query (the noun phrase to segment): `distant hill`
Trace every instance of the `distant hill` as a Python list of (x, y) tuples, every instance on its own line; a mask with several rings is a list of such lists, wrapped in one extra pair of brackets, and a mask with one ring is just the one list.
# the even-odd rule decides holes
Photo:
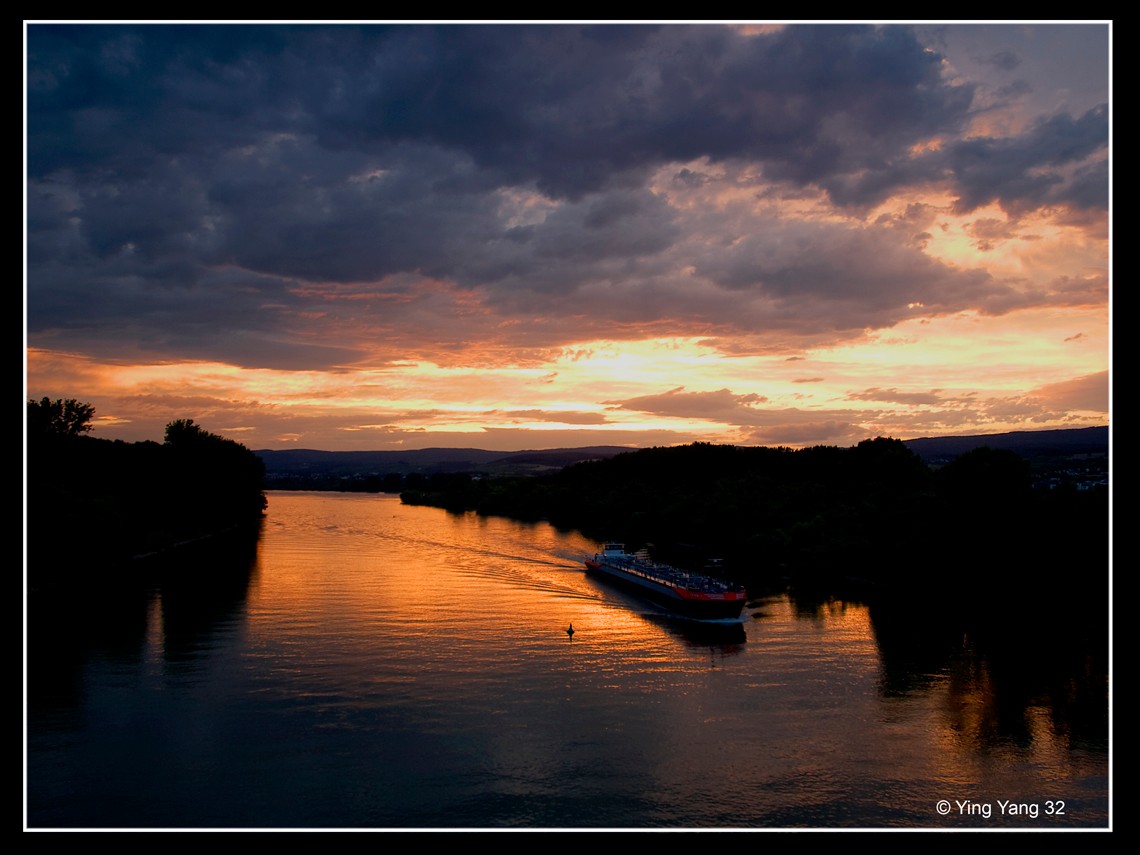
[(1031, 460), (1043, 457), (1070, 457), (1074, 455), (1095, 455), (1108, 453), (1108, 426), (1088, 428), (1013, 432), (981, 435), (921, 438), (903, 441), (905, 445), (928, 463), (946, 463), (959, 455), (982, 446), (1011, 451)]
[[(546, 474), (583, 461), (607, 459), (636, 449), (620, 446), (590, 446), (586, 447), (507, 452), (470, 448), (435, 448), (395, 451), (328, 451), (301, 449), (255, 451), (266, 466), (266, 486), (270, 488), (301, 489), (358, 489), (367, 481), (371, 489), (381, 489), (384, 476), (430, 475), (464, 473), (495, 477)], [(969, 436), (917, 438), (903, 443), (929, 465), (942, 465), (961, 454), (982, 446), (1012, 451), (1031, 460), (1046, 458), (1070, 458), (1076, 455), (1108, 455), (1108, 427), (1095, 427), (1083, 429), (1027, 431)]]
[(618, 446), (592, 446), (579, 448), (507, 452), (468, 448), (434, 448), (400, 451), (349, 451), (339, 452), (302, 449), (255, 451), (266, 466), (266, 482), (268, 487), (328, 489), (338, 480), (350, 481), (396, 475), (400, 476), (469, 473), (497, 476), (539, 474), (555, 471), (581, 461), (605, 459), (634, 449)]

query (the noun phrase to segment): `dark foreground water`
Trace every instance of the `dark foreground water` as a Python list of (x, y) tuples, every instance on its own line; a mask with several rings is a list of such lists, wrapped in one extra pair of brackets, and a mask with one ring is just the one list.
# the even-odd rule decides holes
[(1103, 636), (1055, 631), (1071, 620), (1060, 603), (1047, 628), (1017, 615), (1018, 636), (978, 637), (919, 603), (883, 608), (829, 599), (810, 601), (781, 594), (756, 600), (739, 623), (708, 625), (676, 620), (585, 575), (581, 561), (597, 544), (549, 527), (406, 506), (384, 495), (273, 493), (257, 551), (172, 565), (161, 584), (116, 601), (114, 608), (66, 608), (35, 596), (30, 604), (26, 744), (26, 823), (28, 827), (297, 828), (614, 828), (779, 829), (783, 828), (1092, 829), (1109, 827), (1107, 679)]

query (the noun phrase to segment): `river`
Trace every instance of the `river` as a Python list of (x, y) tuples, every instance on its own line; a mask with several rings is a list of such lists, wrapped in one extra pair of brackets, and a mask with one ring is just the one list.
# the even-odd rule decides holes
[(976, 638), (918, 604), (886, 610), (832, 597), (754, 596), (741, 621), (710, 625), (680, 620), (584, 574), (582, 561), (598, 544), (554, 527), (403, 505), (391, 495), (274, 492), (256, 549), (211, 560), (171, 562), (159, 581), (97, 610), (30, 602), (26, 701), (26, 828), (663, 829), (1106, 829), (1109, 825), (1107, 655), (1097, 634), (1063, 636), (1025, 624), (1022, 641)]

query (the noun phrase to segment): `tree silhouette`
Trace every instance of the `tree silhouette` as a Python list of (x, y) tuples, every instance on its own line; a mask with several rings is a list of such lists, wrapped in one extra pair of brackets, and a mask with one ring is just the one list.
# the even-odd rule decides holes
[[(73, 585), (77, 591), (134, 577), (137, 558), (218, 537), (246, 537), (265, 511), (264, 466), (259, 457), (240, 443), (206, 431), (187, 418), (168, 424), (165, 444), (149, 441), (132, 443), (86, 436), (94, 408), (74, 400), (28, 401), (27, 473), (25, 501), (25, 540), (29, 578), (35, 586), (57, 589)], [(81, 544), (82, 555), (61, 546), (63, 542)]]
[(91, 421), (95, 411), (92, 405), (73, 399), (58, 399), (54, 401), (44, 396), (40, 401), (29, 400), (27, 406), (27, 425), (29, 436), (79, 436), (92, 430)]
[(166, 445), (185, 449), (227, 442), (231, 441), (205, 430), (191, 419), (178, 419), (167, 424), (165, 430), (164, 441)]

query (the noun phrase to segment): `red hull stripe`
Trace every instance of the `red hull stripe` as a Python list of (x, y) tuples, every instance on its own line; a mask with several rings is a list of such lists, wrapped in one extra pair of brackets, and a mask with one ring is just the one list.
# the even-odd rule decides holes
[(713, 593), (699, 592), (681, 588), (676, 589), (682, 598), (696, 600), (705, 600), (732, 601), (741, 600), (745, 598), (744, 594), (740, 592)]

